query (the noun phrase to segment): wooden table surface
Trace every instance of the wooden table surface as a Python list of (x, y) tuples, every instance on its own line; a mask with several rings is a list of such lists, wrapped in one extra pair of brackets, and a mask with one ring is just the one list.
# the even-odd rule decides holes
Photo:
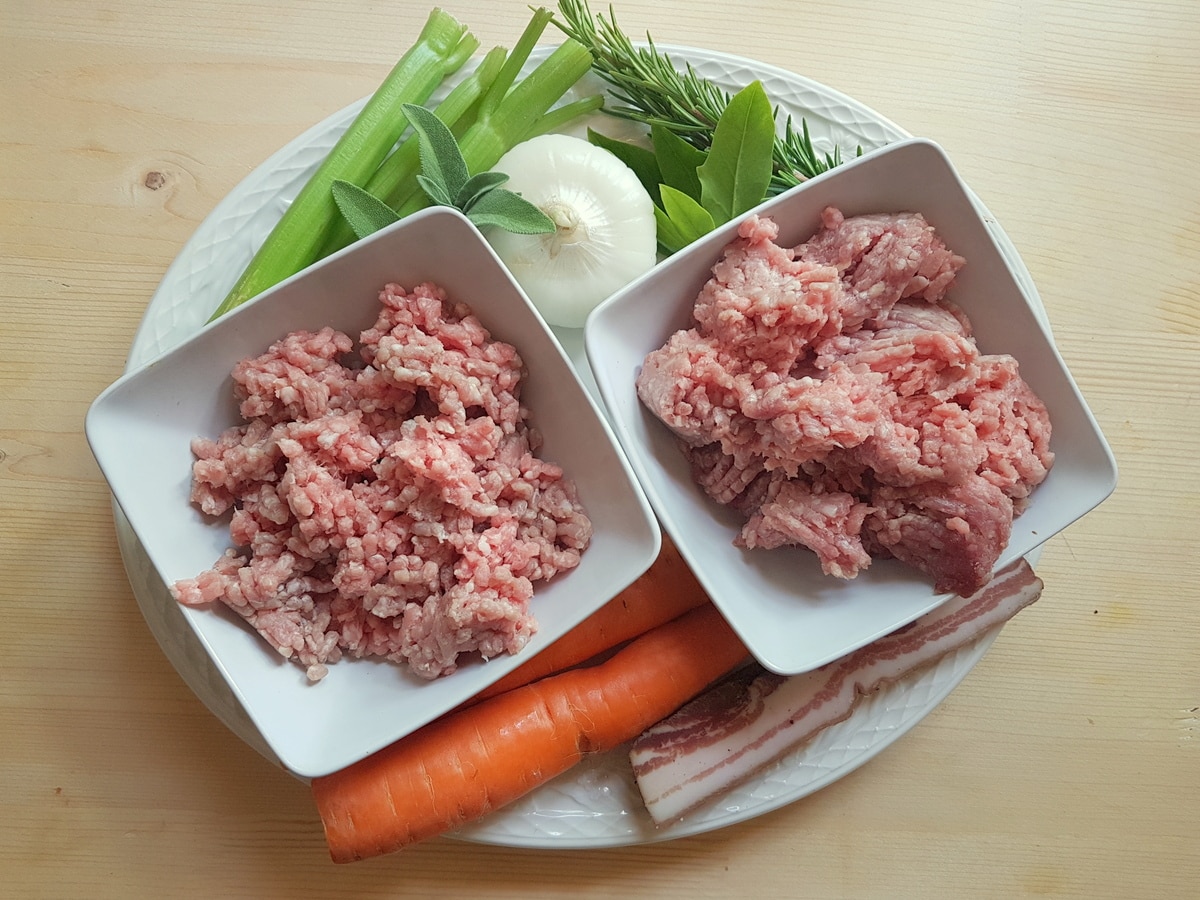
[[(430, 11), (420, 3), (172, 1), (0, 3), (0, 594), (7, 625), (0, 632), (0, 897), (986, 897), (1185, 898), (1200, 891), (1200, 591), (1197, 587), (1200, 426), (1200, 4), (1187, 0), (1132, 4), (1117, 0), (837, 0), (797, 5), (784, 0), (616, 2), (617, 16), (631, 34), (754, 57), (823, 81), (945, 148), (1019, 248), (1040, 289), (1060, 347), (1117, 455), (1121, 481), (1112, 499), (1047, 545), (1038, 569), (1047, 586), (1040, 602), (1013, 621), (959, 688), (912, 732), (856, 772), (805, 800), (724, 830), (677, 841), (609, 850), (514, 850), (439, 839), (394, 856), (340, 868), (329, 862), (309, 791), (236, 738), (190, 692), (154, 642), (121, 566), (108, 491), (82, 435), (90, 401), (121, 373), (134, 332), (164, 271), (214, 204), (280, 145), (375, 87)], [(512, 42), (529, 17), (525, 0), (450, 0), (445, 5), (489, 45)]]

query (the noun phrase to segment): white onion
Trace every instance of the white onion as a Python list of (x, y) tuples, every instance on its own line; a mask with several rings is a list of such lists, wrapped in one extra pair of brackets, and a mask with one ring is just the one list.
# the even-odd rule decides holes
[(504, 186), (542, 209), (559, 226), (552, 234), (520, 235), (494, 227), (487, 230), (487, 239), (549, 325), (579, 329), (593, 308), (655, 264), (657, 248), (653, 200), (632, 170), (611, 153), (578, 137), (549, 133), (515, 145), (492, 169), (510, 176)]

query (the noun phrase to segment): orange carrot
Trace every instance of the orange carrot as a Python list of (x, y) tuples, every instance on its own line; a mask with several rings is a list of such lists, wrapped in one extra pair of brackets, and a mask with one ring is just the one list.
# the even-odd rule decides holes
[(746, 649), (714, 607), (707, 604), (635, 639), (606, 662), (553, 675), (442, 718), (372, 756), (338, 772), (312, 780), (312, 789), (332, 858), (340, 863), (387, 853), (456, 828), (496, 810), (574, 766), (586, 754), (614, 749), (671, 713), (746, 658)]
[(672, 543), (664, 536), (660, 553), (650, 568), (627, 588), (561, 638), (501, 679), (472, 698), (471, 703), (502, 693), (581, 663), (646, 632), (708, 602), (707, 595)]

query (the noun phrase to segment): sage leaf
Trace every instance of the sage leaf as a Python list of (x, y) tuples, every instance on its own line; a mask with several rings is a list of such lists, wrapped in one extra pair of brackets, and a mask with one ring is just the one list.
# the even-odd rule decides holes
[(480, 198), (490, 191), (510, 180), (506, 173), (498, 172), (486, 172), (470, 177), (460, 191), (453, 204), (464, 212), (468, 212)]
[(485, 172), (470, 176), (461, 150), (452, 132), (435, 114), (421, 107), (410, 105), (404, 108), (420, 141), (421, 174), (417, 176), (418, 183), (434, 203), (458, 209), (479, 227), (492, 226), (520, 234), (548, 233), (555, 230), (555, 223), (538, 207), (516, 194), (499, 186), (508, 180), (508, 175), (498, 172)]
[[(421, 169), (424, 180), (420, 179), (422, 186), (435, 202), (453, 206), (453, 201), (459, 194), (468, 179), (468, 168), (457, 141), (447, 125), (430, 110), (415, 104), (407, 104), (402, 107), (419, 139)], [(440, 196), (435, 197), (427, 185), (437, 185), (434, 189)], [(441, 197), (451, 198), (447, 203)]]
[(399, 220), (399, 216), (384, 202), (357, 185), (340, 179), (333, 181), (331, 185), (332, 195), (339, 210), (359, 240)]
[(448, 192), (445, 185), (439, 180), (421, 173), (416, 176), (418, 184), (435, 204), (452, 207), (456, 205), (454, 199)]
[(533, 234), (552, 233), (556, 228), (554, 221), (537, 206), (515, 193), (503, 188), (495, 187), (480, 195), (466, 215), (478, 227), (493, 226), (518, 234)]
[(773, 173), (773, 152), (775, 137), (775, 125), (772, 107), (761, 82), (756, 80), (734, 95), (717, 123), (707, 158), (698, 170), (701, 187), (701, 202), (719, 225), (754, 207), (765, 198)]

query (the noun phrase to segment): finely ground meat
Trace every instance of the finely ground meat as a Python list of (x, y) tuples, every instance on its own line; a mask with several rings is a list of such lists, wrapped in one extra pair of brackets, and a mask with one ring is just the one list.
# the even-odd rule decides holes
[(642, 402), (677, 435), (696, 480), (712, 499), (741, 511), (746, 521), (735, 542), (746, 548), (803, 545), (816, 552), (826, 574), (851, 579), (876, 557), (895, 557), (931, 575), (937, 590), (970, 594), (986, 581), (1034, 487), (1044, 479), (1053, 461), (1047, 409), (1020, 376), (1012, 356), (980, 354), (965, 315), (945, 297), (965, 260), (953, 253), (919, 213), (879, 214), (848, 218), (828, 207), (818, 232), (795, 249), (776, 245), (777, 227), (769, 218), (749, 217), (696, 298), (693, 323), (646, 357), (636, 385)]
[(383, 288), (379, 320), (356, 341), (330, 328), (290, 334), (258, 357), (238, 362), (231, 373), (244, 422), (214, 439), (195, 438), (192, 499), (210, 517), (229, 513), (232, 548), (208, 571), (173, 586), (175, 597), (188, 606), (223, 602), (247, 620), (281, 654), (300, 663), (315, 682), (343, 655), (378, 656), (407, 664), (418, 676), (433, 678), (454, 671), (461, 653), (477, 653), (485, 658), (520, 651), (537, 628), (528, 606), (536, 583), (577, 566), (592, 529), (572, 482), (558, 467), (537, 457), (540, 440), (519, 400), (524, 366), (515, 348), (492, 337), (465, 305), (452, 302), (438, 286), (424, 283), (409, 291), (393, 283)]

